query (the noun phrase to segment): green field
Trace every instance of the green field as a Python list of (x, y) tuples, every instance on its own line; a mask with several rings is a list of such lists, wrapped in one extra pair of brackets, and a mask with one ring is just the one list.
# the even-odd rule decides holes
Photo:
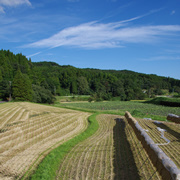
[(133, 116), (137, 117), (146, 118), (150, 118), (158, 120), (166, 120), (167, 115), (170, 113), (179, 115), (180, 113), (180, 108), (178, 107), (170, 107), (152, 104), (145, 103), (141, 102), (127, 101), (110, 101), (106, 102), (91, 102), (93, 103), (85, 102), (80, 102), (60, 103), (56, 103), (56, 105), (54, 106), (67, 107), (77, 109), (92, 110), (113, 113), (117, 114), (124, 115), (125, 111), (129, 111)]

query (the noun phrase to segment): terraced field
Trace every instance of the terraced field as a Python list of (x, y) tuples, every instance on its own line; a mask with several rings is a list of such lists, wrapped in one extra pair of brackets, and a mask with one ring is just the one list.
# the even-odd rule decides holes
[(104, 180), (123, 179), (148, 179), (150, 178), (156, 180), (161, 178), (151, 163), (148, 157), (141, 144), (137, 139), (132, 129), (122, 117), (115, 115), (105, 115), (101, 114), (97, 118), (100, 127), (98, 131), (92, 136), (83, 142), (75, 146), (71, 151), (64, 159), (58, 171), (56, 179), (83, 179), (81, 180), (90, 179), (100, 179)]
[[(40, 162), (51, 150), (60, 145), (84, 131), (88, 125), (87, 119), (90, 115), (90, 113), (76, 111), (35, 104), (23, 102), (11, 103), (0, 104), (0, 179), (6, 180), (13, 179), (20, 179), (27, 172), (27, 176), (35, 169)], [(160, 180), (162, 179), (156, 169), (152, 164), (147, 154), (139, 140), (137, 138), (132, 128), (128, 123), (124, 116), (105, 114), (99, 114), (96, 118), (99, 124), (99, 129), (93, 135), (77, 144), (73, 147), (69, 144), (72, 149), (68, 152), (59, 165), (56, 175), (56, 179), (62, 180), (71, 179), (76, 180), (80, 179), (83, 180), (87, 179), (114, 180), (124, 179), (133, 180)], [(180, 154), (178, 150), (180, 149), (180, 125), (167, 122), (158, 122), (150, 120), (136, 119), (154, 141), (176, 164), (180, 169)], [(165, 139), (161, 138), (161, 133), (158, 128), (166, 129), (163, 136), (171, 142), (167, 143)]]
[(25, 172), (30, 168), (33, 169), (41, 161), (44, 156), (54, 148), (73, 137), (82, 132), (87, 128), (88, 123), (86, 118), (91, 114), (72, 110), (68, 110), (41, 105), (24, 102), (18, 103), (10, 103), (0, 104), (0, 179), (20, 179)]

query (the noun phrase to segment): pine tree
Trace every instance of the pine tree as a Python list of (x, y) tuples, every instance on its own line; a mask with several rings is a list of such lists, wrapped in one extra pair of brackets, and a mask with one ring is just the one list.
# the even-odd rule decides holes
[(4, 79), (1, 81), (0, 82), (0, 99), (7, 100), (8, 100), (10, 91), (9, 81)]
[(18, 100), (23, 101), (31, 101), (32, 99), (32, 86), (28, 76), (26, 74), (22, 74), (20, 70), (18, 68), (18, 70), (13, 80), (12, 86), (12, 90), (13, 94), (12, 95), (14, 99), (20, 101)]

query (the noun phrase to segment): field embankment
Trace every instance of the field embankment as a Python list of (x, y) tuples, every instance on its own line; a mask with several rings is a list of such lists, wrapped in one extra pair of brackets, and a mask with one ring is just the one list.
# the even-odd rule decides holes
[(83, 132), (87, 128), (88, 124), (87, 118), (90, 114), (88, 113), (64, 109), (41, 105), (24, 102), (18, 103), (6, 103), (0, 105), (0, 168), (0, 179), (7, 178), (12, 178), (20, 179), (28, 169), (29, 174), (46, 155), (53, 149), (61, 144)]
[(178, 124), (180, 124), (180, 116), (172, 114), (168, 114), (167, 119), (168, 120), (174, 122)]
[(148, 103), (153, 104), (166, 106), (173, 107), (180, 107), (180, 98), (173, 98), (161, 97), (157, 97), (151, 100), (143, 102), (145, 103)]

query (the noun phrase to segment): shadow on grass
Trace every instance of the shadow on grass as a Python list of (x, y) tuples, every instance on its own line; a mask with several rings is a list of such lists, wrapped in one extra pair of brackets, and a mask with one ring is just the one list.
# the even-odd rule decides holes
[(133, 156), (132, 152), (130, 148), (130, 145), (127, 139), (127, 137), (125, 131), (125, 123), (123, 119), (121, 119), (117, 118), (116, 120), (115, 118), (116, 124), (113, 130), (114, 148), (115, 148), (113, 164), (114, 166), (114, 172), (115, 176), (114, 179), (117, 180), (139, 180), (140, 178), (138, 172)]

